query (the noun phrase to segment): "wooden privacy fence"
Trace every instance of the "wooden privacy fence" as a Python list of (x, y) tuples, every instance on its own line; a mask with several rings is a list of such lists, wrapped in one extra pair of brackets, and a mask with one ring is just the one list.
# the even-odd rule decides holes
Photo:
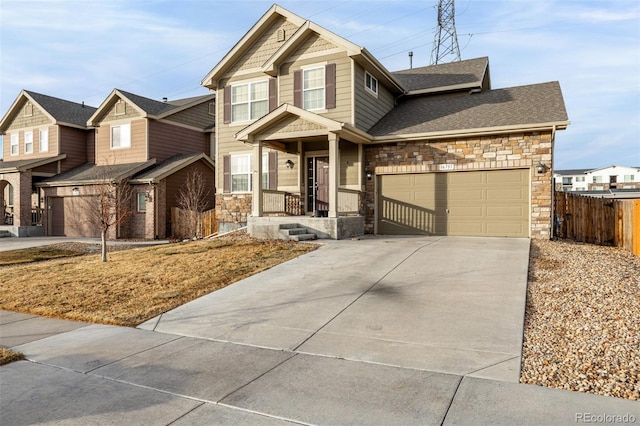
[(214, 209), (198, 214), (194, 212), (173, 207), (171, 210), (171, 236), (177, 238), (190, 238), (197, 237), (202, 238), (216, 233), (218, 229)]
[(623, 248), (640, 256), (640, 200), (618, 200), (607, 198), (598, 198), (565, 192), (555, 192), (555, 235), (561, 238), (601, 245), (610, 245)]

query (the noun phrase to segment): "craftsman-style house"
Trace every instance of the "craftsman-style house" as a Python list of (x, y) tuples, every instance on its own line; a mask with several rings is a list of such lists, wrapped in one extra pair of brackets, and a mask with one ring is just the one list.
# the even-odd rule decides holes
[(220, 231), (247, 225), (252, 235), (274, 237), (300, 233), (338, 239), (366, 233), (549, 237), (551, 228), (551, 188), (553, 145), (556, 131), (565, 129), (569, 123), (558, 82), (497, 89), (491, 87), (488, 58), (479, 58), (448, 64), (391, 72), (365, 49), (274, 4), (205, 77), (201, 84), (216, 92), (216, 209)]
[[(212, 141), (214, 94), (181, 100), (161, 102), (116, 89), (107, 98), (86, 120), (86, 125), (95, 130), (93, 158), (84, 164), (35, 184), (42, 190), (45, 207), (47, 211), (46, 235), (86, 236), (95, 237), (100, 235), (100, 230), (95, 226), (95, 218), (90, 217), (93, 210), (89, 204), (95, 203), (100, 185), (131, 185), (133, 194), (130, 200), (129, 212), (133, 212), (126, 222), (111, 230), (108, 238), (164, 238), (171, 235), (170, 210), (178, 205), (178, 196), (188, 174), (197, 170), (205, 179), (206, 190), (213, 194), (213, 180), (214, 164), (209, 155)], [(212, 196), (210, 207), (214, 207)]]
[(42, 202), (44, 197), (35, 185), (45, 179), (64, 172), (85, 163), (94, 157), (94, 130), (87, 125), (87, 121), (97, 108), (29, 91), (23, 89), (0, 122), (0, 132), (3, 136), (3, 150), (0, 162), (0, 229), (16, 236), (39, 236), (44, 235)]

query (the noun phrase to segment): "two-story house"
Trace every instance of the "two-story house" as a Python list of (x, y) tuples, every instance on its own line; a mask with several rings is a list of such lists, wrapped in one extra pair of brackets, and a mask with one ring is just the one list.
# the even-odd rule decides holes
[(204, 78), (202, 84), (216, 92), (216, 211), (221, 231), (247, 225), (252, 235), (278, 237), (281, 228), (301, 228), (322, 238), (344, 238), (365, 233), (549, 237), (551, 229), (552, 153), (556, 131), (565, 129), (569, 123), (558, 82), (492, 90), (487, 57), (391, 73), (369, 51), (274, 4)]
[[(198, 170), (205, 179), (206, 192), (214, 193), (214, 164), (209, 155), (213, 139), (215, 94), (173, 101), (158, 101), (115, 89), (95, 111), (86, 119), (86, 125), (95, 129), (94, 148), (94, 160), (38, 183), (44, 194), (44, 203), (48, 213), (45, 223), (47, 235), (85, 236), (95, 237), (101, 235), (86, 203), (95, 203), (100, 184), (124, 184), (133, 186), (133, 195), (129, 211), (134, 212), (125, 223), (110, 231), (109, 238), (164, 238), (171, 234), (170, 209), (178, 205), (178, 197), (188, 173)], [(213, 207), (214, 200), (212, 195), (209, 207)]]
[(554, 171), (554, 178), (556, 182), (556, 190), (567, 191), (598, 191), (621, 190), (635, 190), (640, 189), (640, 168), (636, 167), (619, 166), (613, 165), (605, 167), (594, 169), (558, 170)]
[(42, 180), (64, 172), (92, 160), (94, 155), (94, 130), (86, 124), (88, 119), (97, 109), (86, 105), (29, 91), (22, 90), (0, 122), (0, 132), (3, 136), (3, 150), (0, 162), (0, 229), (7, 231), (16, 236), (35, 236), (44, 235), (42, 220), (43, 195), (37, 189), (35, 185)]

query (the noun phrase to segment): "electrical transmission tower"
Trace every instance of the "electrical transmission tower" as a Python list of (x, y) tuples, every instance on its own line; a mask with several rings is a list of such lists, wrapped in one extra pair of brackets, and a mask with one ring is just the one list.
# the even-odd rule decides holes
[(431, 65), (435, 65), (441, 63), (459, 61), (461, 60), (460, 51), (455, 26), (455, 17), (454, 0), (438, 0), (438, 27), (434, 38), (433, 49), (431, 55)]

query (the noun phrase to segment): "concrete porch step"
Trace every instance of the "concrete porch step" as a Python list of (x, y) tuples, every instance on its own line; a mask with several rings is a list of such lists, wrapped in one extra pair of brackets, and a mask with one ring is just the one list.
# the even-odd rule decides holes
[(0, 230), (0, 238), (6, 238), (13, 237), (13, 234), (10, 232), (6, 230)]
[(313, 240), (317, 239), (317, 235), (308, 231), (310, 230), (297, 224), (280, 224), (279, 227), (280, 231), (287, 239), (297, 241), (304, 241)]

